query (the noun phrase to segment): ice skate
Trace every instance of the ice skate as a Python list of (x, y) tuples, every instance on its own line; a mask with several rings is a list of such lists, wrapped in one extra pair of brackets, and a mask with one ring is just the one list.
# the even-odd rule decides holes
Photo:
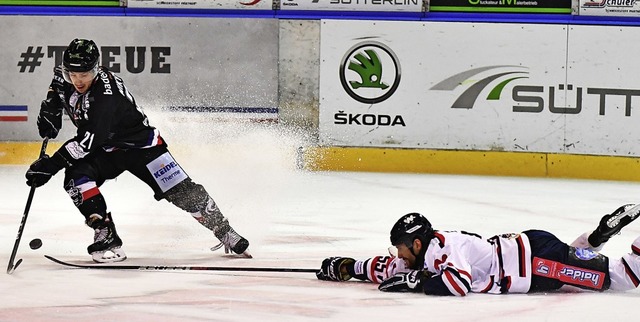
[(97, 214), (92, 214), (86, 223), (95, 230), (94, 239), (94, 243), (88, 246), (87, 251), (91, 255), (94, 262), (101, 263), (109, 263), (122, 261), (127, 258), (125, 252), (121, 249), (122, 241), (117, 234), (114, 223), (111, 219), (110, 213), (108, 213), (105, 218)]
[(221, 236), (219, 238), (217, 233), (216, 236), (221, 242), (217, 245), (211, 248), (212, 251), (222, 248), (224, 245), (225, 253), (227, 254), (232, 253), (242, 255), (248, 258), (252, 258), (252, 255), (247, 251), (249, 244), (248, 240), (239, 235), (233, 228), (229, 227), (229, 230)]
[(614, 235), (619, 233), (621, 229), (639, 217), (640, 213), (640, 207), (636, 208), (634, 204), (628, 204), (618, 208), (611, 214), (603, 216), (597, 228), (588, 237), (589, 244), (594, 247), (597, 247), (606, 242)]

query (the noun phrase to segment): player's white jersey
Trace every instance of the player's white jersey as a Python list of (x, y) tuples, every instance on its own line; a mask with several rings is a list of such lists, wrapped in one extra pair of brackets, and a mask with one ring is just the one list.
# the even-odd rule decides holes
[[(437, 290), (437, 294), (451, 294), (464, 297), (468, 292), (493, 293), (525, 293), (529, 290), (531, 283), (531, 248), (526, 234), (507, 234), (493, 237), (486, 240), (477, 235), (463, 232), (445, 231), (436, 231), (434, 238), (430, 240), (424, 259), (424, 268), (434, 274), (434, 278), (443, 279), (435, 284), (442, 290)], [(357, 261), (355, 267), (356, 274), (368, 280), (379, 283), (397, 273), (409, 271), (403, 260), (399, 258), (386, 256), (373, 258), (365, 261)]]
[(425, 257), (424, 267), (431, 272), (441, 276), (444, 283), (452, 294), (462, 296), (469, 292), (496, 293), (516, 292), (525, 294), (529, 289), (531, 281), (531, 250), (527, 236), (523, 234), (510, 234), (495, 236), (487, 240), (481, 239), (480, 236), (461, 232), (436, 232), (435, 237), (430, 242)]

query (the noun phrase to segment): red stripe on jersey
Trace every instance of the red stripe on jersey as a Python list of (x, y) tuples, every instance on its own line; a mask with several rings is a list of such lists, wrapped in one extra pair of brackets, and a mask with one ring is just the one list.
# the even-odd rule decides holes
[(521, 236), (520, 235), (516, 238), (516, 242), (518, 247), (519, 270), (519, 276), (521, 277), (525, 277), (527, 276), (526, 267), (526, 259), (524, 255), (526, 251), (524, 243)]
[(459, 273), (467, 277), (468, 277), (469, 281), (473, 280), (472, 279), (471, 274), (467, 272), (462, 270), (458, 270)]
[(492, 274), (490, 277), (490, 280), (488, 284), (484, 289), (479, 292), (481, 293), (486, 293), (490, 291), (493, 286), (494, 282), (494, 277)]
[(369, 261), (370, 268), (369, 266), (369, 275), (373, 283), (380, 283), (383, 281), (379, 281), (375, 273), (375, 263), (378, 262), (380, 256), (377, 256), (373, 258)]
[(632, 245), (631, 248), (632, 248), (632, 252), (637, 255), (640, 255), (640, 248), (634, 245)]
[(97, 187), (93, 187), (93, 188), (87, 190), (83, 192), (82, 193), (83, 201), (87, 200), (101, 193)]
[(502, 283), (504, 284), (506, 281), (506, 290), (508, 291), (511, 287), (512, 282), (511, 277), (512, 276), (505, 276), (507, 277), (503, 278)]
[(434, 235), (438, 240), (439, 241), (439, 245), (442, 249), (445, 245), (445, 237), (441, 234), (437, 232), (435, 232)]
[(496, 245), (496, 252), (498, 256), (499, 272), (499, 280), (502, 281), (503, 277), (504, 279), (505, 274), (503, 266), (503, 261), (501, 248), (500, 239), (498, 238), (495, 239)]
[(624, 259), (625, 258), (622, 258), (622, 262), (624, 266), (626, 274), (627, 274), (630, 280), (631, 280), (635, 287), (638, 287), (640, 284), (640, 279), (638, 278)]
[(394, 257), (390, 257), (392, 256), (388, 257), (387, 262), (385, 266), (385, 274), (388, 275), (391, 269), (391, 264), (393, 263)]
[(446, 270), (444, 272), (444, 276), (446, 277), (448, 281), (454, 289), (458, 294), (460, 296), (465, 296), (466, 294), (466, 292), (464, 292), (457, 282), (459, 281), (457, 279), (450, 271)]

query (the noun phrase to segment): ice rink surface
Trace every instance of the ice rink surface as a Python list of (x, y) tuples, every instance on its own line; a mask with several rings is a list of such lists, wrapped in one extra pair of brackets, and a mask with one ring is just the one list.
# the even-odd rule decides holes
[[(156, 202), (150, 189), (127, 173), (101, 187), (129, 257), (123, 264), (317, 268), (325, 257), (340, 255), (362, 259), (387, 253), (389, 228), (406, 212), (420, 212), (428, 217), (436, 229), (472, 231), (488, 237), (498, 233), (517, 232), (532, 228), (549, 230), (568, 243), (580, 234), (594, 229), (602, 215), (626, 203), (640, 203), (640, 184), (621, 182), (443, 175), (328, 172), (306, 172), (295, 169), (295, 148), (305, 140), (273, 127), (229, 124), (213, 128), (200, 124), (176, 127), (167, 119), (158, 118), (158, 125), (179, 163), (195, 181), (204, 185), (238, 232), (250, 239), (253, 259), (234, 258), (208, 249), (217, 243), (213, 235), (185, 213), (165, 201)], [(313, 273), (93, 270), (66, 268), (44, 259), (45, 253), (65, 260), (90, 262), (86, 249), (94, 235), (63, 189), (61, 173), (36, 192), (17, 257), (24, 261), (12, 275), (0, 274), (0, 321), (312, 321), (327, 320), (396, 321), (638, 321), (639, 290), (621, 293), (568, 293), (505, 295), (470, 294), (462, 298), (378, 292), (376, 285), (360, 282), (319, 282)], [(25, 166), (0, 166), (0, 264), (7, 266), (29, 190), (24, 181)], [(616, 258), (630, 251), (630, 244), (640, 233), (640, 222), (634, 222), (607, 244), (602, 253)], [(41, 238), (44, 245), (39, 250), (30, 250), (27, 243), (34, 238)]]

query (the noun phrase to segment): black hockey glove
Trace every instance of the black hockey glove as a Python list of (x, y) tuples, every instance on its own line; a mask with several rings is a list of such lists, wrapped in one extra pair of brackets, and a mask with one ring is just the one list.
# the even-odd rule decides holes
[(35, 187), (39, 187), (45, 184), (50, 180), (52, 176), (56, 174), (62, 167), (52, 160), (47, 154), (43, 156), (31, 164), (25, 176), (27, 180), (27, 185), (30, 186), (34, 185)]
[(37, 119), (37, 124), (40, 136), (43, 138), (48, 137), (46, 138), (54, 139), (58, 134), (62, 126), (62, 110), (56, 106), (51, 97), (47, 99), (42, 101), (39, 115)]
[(331, 257), (323, 260), (320, 270), (315, 274), (319, 280), (342, 281), (346, 281), (352, 278), (348, 273), (341, 272), (341, 268), (343, 265), (355, 263), (355, 259), (344, 257)]
[(381, 283), (378, 288), (380, 291), (391, 292), (423, 292), (423, 282), (428, 278), (432, 276), (433, 274), (425, 270), (413, 270), (407, 273), (399, 273)]

